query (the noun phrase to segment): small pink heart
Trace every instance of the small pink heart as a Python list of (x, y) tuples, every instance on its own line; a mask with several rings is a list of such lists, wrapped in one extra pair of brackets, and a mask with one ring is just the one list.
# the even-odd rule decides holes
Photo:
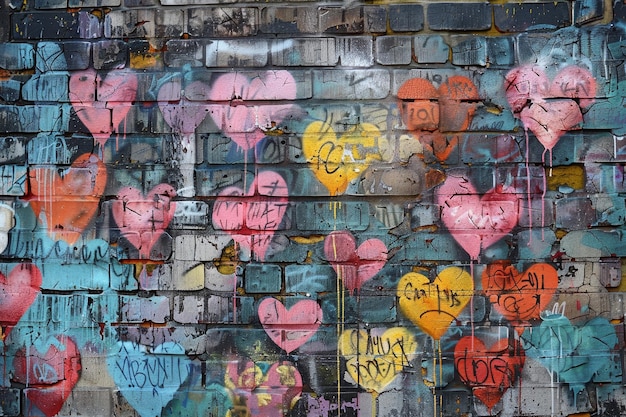
[(465, 178), (461, 176), (448, 175), (447, 180), (437, 189), (437, 202), (441, 207), (441, 219), (454, 238), (470, 256), (474, 260), (478, 259), (481, 249), (487, 248), (510, 232), (518, 223), (518, 199), (514, 189), (503, 186), (498, 186), (483, 195), (479, 196), (473, 185)]
[(3, 335), (0, 330), (0, 340), (9, 334), (13, 326), (18, 323), (21, 318), (30, 307), (39, 293), (42, 280), (42, 274), (35, 264), (23, 263), (14, 267), (6, 278), (5, 274), (0, 273), (0, 325), (7, 328)]
[(255, 77), (251, 80), (239, 73), (231, 73), (222, 75), (215, 80), (209, 96), (210, 100), (225, 103), (212, 106), (211, 116), (217, 125), (228, 136), (244, 150), (252, 149), (265, 135), (263, 129), (281, 122), (290, 112), (294, 106), (290, 103), (284, 104), (266, 104), (262, 102), (271, 101), (290, 101), (296, 99), (296, 82), (288, 71), (281, 70), (277, 71), (268, 71), (262, 76)]
[[(228, 187), (221, 192), (215, 203), (212, 216), (214, 228), (229, 232), (240, 246), (248, 249), (252, 249), (259, 260), (263, 261), (272, 241), (275, 231), (279, 229), (288, 205), (288, 190), (287, 185), (283, 177), (273, 171), (265, 171), (258, 174), (247, 192), (237, 187)], [(253, 242), (249, 241), (252, 236)]]
[(164, 232), (174, 216), (176, 203), (170, 200), (176, 195), (174, 188), (167, 184), (158, 184), (144, 197), (140, 190), (132, 187), (122, 188), (118, 193), (118, 199), (112, 203), (113, 217), (123, 235), (131, 244), (137, 248), (144, 259), (148, 259), (153, 246)]
[(325, 240), (324, 249), (326, 257), (336, 271), (338, 278), (342, 280), (344, 285), (352, 295), (355, 290), (359, 291), (364, 283), (375, 276), (385, 265), (387, 260), (387, 247), (381, 240), (374, 238), (366, 240), (357, 248), (355, 239), (351, 233), (347, 231), (337, 231), (329, 234)]
[(526, 129), (531, 130), (546, 149), (551, 150), (566, 131), (578, 129), (583, 121), (582, 109), (590, 106), (595, 99), (596, 81), (588, 70), (575, 66), (568, 66), (561, 70), (550, 83), (543, 69), (537, 66), (527, 65), (512, 70), (506, 76), (506, 97), (514, 113), (523, 123)]
[(105, 144), (112, 132), (117, 130), (120, 123), (125, 119), (133, 101), (135, 100), (138, 83), (137, 77), (134, 73), (126, 71), (112, 71), (103, 80), (93, 68), (73, 73), (69, 82), (69, 97), (76, 114), (92, 135), (101, 146)]
[(178, 102), (174, 102), (170, 101), (173, 92), (177, 92), (181, 90), (181, 80), (175, 80), (164, 84), (159, 91), (158, 100), (160, 109), (166, 123), (171, 127), (174, 132), (180, 133), (184, 136), (195, 132), (195, 130), (206, 117), (208, 113), (210, 106), (201, 102), (209, 99), (210, 88), (205, 84), (199, 81), (193, 82), (185, 87), (184, 93)]
[(296, 303), (288, 310), (284, 306), (279, 300), (270, 297), (262, 300), (258, 307), (258, 313), (260, 321), (265, 331), (275, 344), (288, 353), (290, 353), (304, 344), (315, 334), (323, 319), (323, 314), (321, 306), (315, 300), (302, 300)]

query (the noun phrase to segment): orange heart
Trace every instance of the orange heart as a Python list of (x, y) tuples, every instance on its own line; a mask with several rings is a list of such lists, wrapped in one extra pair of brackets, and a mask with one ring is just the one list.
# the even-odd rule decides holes
[(474, 285), (471, 275), (459, 267), (448, 267), (440, 273), (432, 283), (426, 276), (413, 272), (405, 274), (398, 283), (397, 292), (399, 299), (399, 305), (401, 312), (415, 324), (436, 340), (440, 339), (446, 332), (451, 322), (460, 314), (472, 297)]
[(83, 154), (77, 158), (69, 168), (61, 172), (55, 167), (38, 167), (31, 170), (29, 174), (32, 196), (30, 203), (36, 216), (44, 215), (49, 235), (54, 239), (63, 239), (71, 245), (75, 243), (89, 224), (99, 207), (100, 199), (105, 189), (107, 176), (105, 164), (93, 154)]

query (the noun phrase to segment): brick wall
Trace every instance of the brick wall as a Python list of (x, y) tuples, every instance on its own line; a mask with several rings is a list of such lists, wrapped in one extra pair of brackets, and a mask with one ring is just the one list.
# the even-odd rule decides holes
[(0, 416), (412, 416), (623, 416), (626, 410), (623, 367), (624, 327), (626, 112), (626, 5), (619, 0), (505, 1), (244, 2), (209, 0), (3, 0), (0, 13)]

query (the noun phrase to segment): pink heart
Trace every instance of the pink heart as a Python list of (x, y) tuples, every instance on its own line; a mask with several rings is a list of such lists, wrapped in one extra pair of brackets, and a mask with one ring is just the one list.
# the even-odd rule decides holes
[(387, 259), (387, 247), (381, 240), (374, 238), (366, 240), (357, 248), (355, 239), (351, 233), (347, 231), (337, 231), (329, 234), (325, 240), (324, 249), (326, 257), (336, 271), (338, 278), (342, 280), (344, 285), (352, 295), (355, 290), (359, 291), (363, 284), (374, 276), (385, 266)]
[(26, 397), (42, 411), (44, 415), (50, 417), (58, 414), (80, 377), (81, 364), (80, 353), (74, 341), (66, 336), (61, 335), (56, 337), (55, 341), (44, 354), (33, 348), (27, 350), (23, 348), (16, 353), (13, 361), (15, 369), (14, 380), (27, 385), (30, 389), (26, 390)]
[(551, 82), (541, 68), (537, 66), (529, 65), (511, 70), (506, 76), (506, 97), (514, 113), (523, 123), (526, 128), (532, 131), (545, 148), (551, 150), (565, 132), (579, 128), (583, 120), (582, 109), (590, 106), (595, 99), (596, 83), (591, 73), (586, 69), (575, 66), (568, 66), (561, 70)]
[(481, 250), (490, 246), (512, 230), (518, 223), (518, 201), (514, 189), (500, 185), (480, 197), (472, 184), (465, 177), (449, 175), (445, 182), (437, 190), (437, 202), (441, 207), (441, 219), (454, 238), (470, 256), (473, 260), (477, 259)]
[(288, 353), (290, 353), (304, 344), (315, 334), (323, 319), (323, 313), (320, 305), (315, 300), (302, 300), (294, 304), (288, 311), (280, 301), (274, 298), (266, 298), (258, 305), (258, 313), (260, 321), (265, 331), (275, 344)]
[(175, 213), (175, 202), (170, 201), (176, 194), (174, 188), (164, 183), (156, 186), (144, 197), (140, 191), (132, 187), (122, 188), (118, 193), (118, 199), (112, 203), (113, 217), (124, 237), (139, 250), (142, 258), (148, 259), (152, 248), (168, 226)]
[(213, 101), (225, 102), (224, 104), (212, 105), (211, 116), (219, 128), (245, 151), (253, 147), (266, 135), (263, 129), (281, 122), (289, 113), (294, 106), (293, 104), (262, 104), (267, 101), (288, 101), (296, 99), (296, 82), (288, 71), (282, 70), (278, 71), (268, 71), (262, 76), (255, 77), (251, 80), (239, 73), (231, 73), (222, 75), (215, 80), (209, 98)]
[(236, 361), (232, 361), (227, 364), (225, 379), (227, 386), (233, 390), (235, 394), (243, 397), (250, 415), (264, 417), (283, 415), (294, 404), (293, 400), (300, 396), (303, 386), (301, 374), (293, 363), (286, 361), (273, 363), (264, 374), (260, 366), (250, 360), (244, 364)]
[(23, 263), (14, 267), (7, 277), (0, 273), (0, 325), (7, 328), (3, 334), (0, 330), (0, 340), (7, 336), (14, 325), (18, 323), (21, 318), (30, 307), (39, 293), (42, 280), (42, 275), (39, 269), (33, 264)]
[(158, 96), (159, 107), (166, 123), (171, 127), (173, 131), (185, 135), (196, 132), (194, 131), (206, 117), (210, 106), (199, 102), (208, 100), (210, 91), (209, 87), (205, 84), (199, 81), (194, 82), (186, 86), (183, 94), (179, 101), (175, 103), (170, 101), (171, 97), (176, 96), (181, 89), (181, 80), (174, 80), (163, 85), (159, 91)]
[[(275, 232), (280, 226), (288, 205), (288, 190), (287, 185), (283, 177), (272, 171), (259, 172), (246, 194), (240, 187), (228, 187), (221, 192), (215, 202), (212, 218), (214, 227), (229, 232), (241, 247), (253, 250), (259, 260), (263, 261), (272, 241)], [(250, 241), (253, 236), (254, 242)]]
[(69, 98), (77, 115), (99, 144), (103, 146), (113, 132), (125, 118), (136, 96), (138, 81), (135, 73), (124, 71), (111, 71), (104, 80), (98, 75), (94, 69), (88, 69), (80, 72), (73, 73), (69, 82)]

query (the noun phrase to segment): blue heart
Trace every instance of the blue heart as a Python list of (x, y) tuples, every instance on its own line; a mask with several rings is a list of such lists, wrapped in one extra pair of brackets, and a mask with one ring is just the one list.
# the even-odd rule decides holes
[(181, 385), (188, 378), (190, 362), (182, 346), (173, 342), (166, 342), (150, 350), (145, 346), (130, 342), (117, 342), (118, 351), (108, 357), (107, 362), (109, 372), (124, 397), (133, 408), (138, 412), (141, 417), (149, 417), (160, 416), (163, 408), (170, 402)]
[(611, 352), (618, 342), (617, 336), (614, 328), (606, 318), (596, 317), (579, 327), (574, 326), (563, 314), (551, 314), (544, 316), (540, 326), (525, 331), (521, 338), (527, 356), (535, 359), (544, 365), (550, 372), (558, 375), (560, 380), (569, 384), (571, 389), (576, 393), (584, 389), (584, 385), (591, 380), (593, 376), (615, 359)]

